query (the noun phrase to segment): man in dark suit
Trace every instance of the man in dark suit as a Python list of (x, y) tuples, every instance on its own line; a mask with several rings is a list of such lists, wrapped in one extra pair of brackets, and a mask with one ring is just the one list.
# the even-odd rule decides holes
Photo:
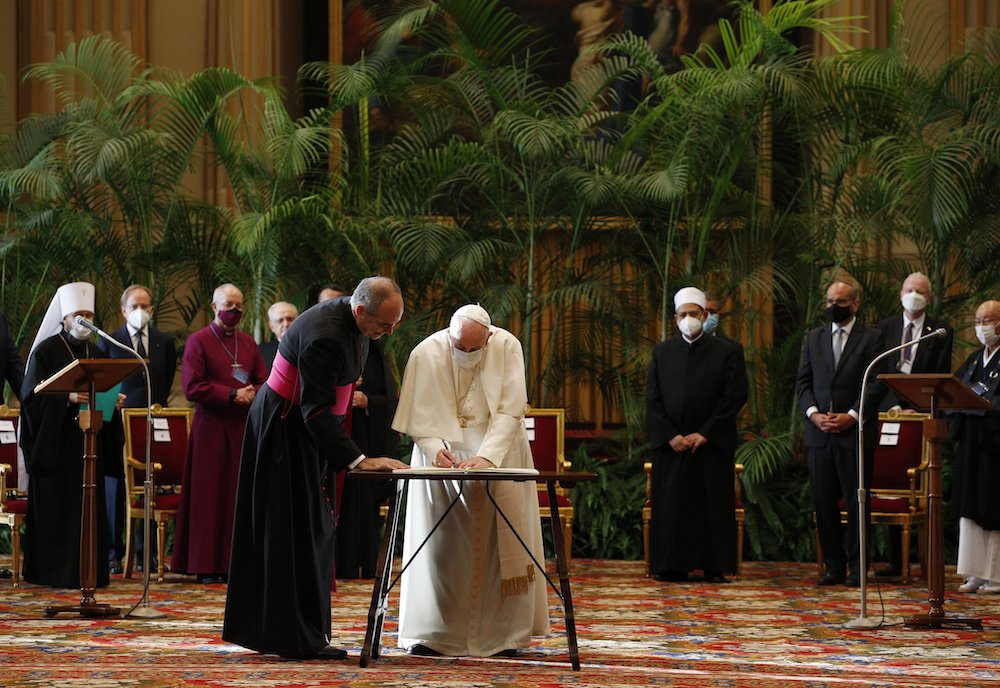
[[(826, 312), (830, 323), (810, 330), (804, 339), (797, 379), (798, 404), (809, 420), (805, 425), (805, 445), (808, 450), (809, 473), (820, 544), (826, 563), (826, 571), (818, 581), (820, 585), (859, 585), (859, 551), (857, 495), (857, 428), (861, 384), (865, 369), (880, 351), (881, 335), (877, 330), (862, 323), (856, 318), (859, 302), (856, 290), (845, 282), (833, 282), (826, 291)], [(873, 449), (875, 413), (867, 413), (865, 458), (869, 468)], [(845, 548), (839, 505), (841, 498), (846, 501), (848, 518)], [(869, 409), (877, 400), (877, 385), (870, 385), (870, 390), (876, 390), (864, 404)]]
[[(151, 293), (147, 287), (135, 284), (125, 289), (120, 300), (121, 309), (127, 323), (110, 334), (113, 338), (126, 346), (134, 349), (148, 359), (151, 388), (151, 403), (167, 406), (176, 371), (177, 353), (174, 340), (171, 336), (149, 325), (154, 310)], [(147, 406), (147, 397), (145, 380), (141, 371), (134, 374), (124, 381), (121, 390), (126, 396), (125, 408), (143, 408)], [(112, 358), (132, 357), (128, 353), (100, 339), (99, 346)]]
[[(5, 398), (2, 388), (3, 381), (7, 381), (10, 385), (13, 395), (19, 399), (24, 375), (24, 364), (19, 354), (9, 330), (5, 314), (0, 313), (0, 400)], [(0, 569), (0, 578), (10, 577), (13, 573), (8, 569)]]
[(297, 308), (291, 303), (284, 301), (277, 301), (268, 308), (268, 321), (269, 327), (276, 339), (259, 345), (259, 349), (269, 372), (278, 349), (278, 344), (292, 323), (298, 316)]
[[(902, 312), (882, 320), (875, 325), (882, 334), (882, 351), (886, 350), (914, 340), (943, 327), (947, 335), (935, 337), (902, 349), (898, 355), (887, 357), (879, 367), (878, 373), (950, 373), (952, 368), (953, 332), (951, 325), (926, 313), (926, 309), (934, 301), (930, 280), (920, 272), (911, 273), (904, 281), (900, 293)], [(900, 543), (897, 537), (889, 537), (890, 565), (877, 570), (878, 576), (892, 577), (901, 575), (901, 558)], [(906, 403), (892, 389), (885, 389), (883, 398), (879, 408), (879, 412), (906, 408)]]
[[(2, 386), (4, 380), (8, 382), (15, 397), (19, 399), (24, 375), (24, 365), (14, 341), (11, 335), (5, 314), (0, 313), (0, 386)], [(2, 389), (0, 388), (0, 396), (5, 396)]]
[[(177, 354), (173, 338), (151, 326), (149, 322), (154, 311), (150, 289), (142, 285), (134, 284), (125, 289), (120, 300), (121, 311), (127, 323), (110, 334), (115, 340), (135, 350), (148, 360), (151, 398), (148, 402), (145, 379), (142, 371), (136, 372), (122, 383), (121, 392), (126, 395), (125, 408), (145, 408), (147, 403), (167, 405), (176, 370)], [(121, 573), (121, 559), (124, 553), (123, 537), (125, 496), (121, 492), (124, 483), (123, 464), (121, 460), (106, 461), (105, 491), (109, 526), (112, 530), (110, 541), (109, 566), (111, 573)], [(124, 441), (120, 414), (116, 413), (102, 432), (102, 445), (107, 456), (120, 457)], [(131, 354), (100, 338), (97, 345), (109, 358), (129, 358)], [(138, 541), (137, 550), (143, 545)]]

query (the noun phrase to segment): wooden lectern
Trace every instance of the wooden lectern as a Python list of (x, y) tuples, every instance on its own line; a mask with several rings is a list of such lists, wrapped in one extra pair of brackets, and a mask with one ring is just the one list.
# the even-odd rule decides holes
[(79, 605), (49, 606), (45, 608), (45, 617), (52, 617), (61, 612), (72, 612), (89, 617), (110, 617), (119, 615), (119, 609), (95, 601), (97, 574), (97, 525), (96, 480), (97, 436), (102, 424), (102, 412), (95, 409), (96, 393), (106, 391), (135, 372), (142, 364), (136, 359), (77, 359), (35, 387), (35, 393), (57, 393), (86, 392), (90, 401), (88, 410), (81, 410), (79, 414), (79, 424), (84, 433), (84, 461), (80, 547), (80, 571), (81, 601)]
[(947, 421), (940, 417), (943, 410), (967, 411), (991, 409), (991, 403), (976, 394), (952, 374), (879, 374), (879, 378), (916, 409), (930, 412), (930, 418), (923, 421), (923, 433), (928, 443), (928, 545), (927, 578), (930, 609), (927, 614), (912, 616), (904, 620), (906, 626), (938, 628), (946, 624), (968, 626), (977, 630), (983, 630), (981, 619), (946, 616), (944, 610), (944, 573), (941, 456), (941, 442), (948, 437)]

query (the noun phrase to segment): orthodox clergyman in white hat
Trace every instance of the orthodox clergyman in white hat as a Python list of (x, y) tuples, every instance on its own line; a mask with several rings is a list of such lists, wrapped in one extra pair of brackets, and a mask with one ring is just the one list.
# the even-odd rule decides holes
[[(86, 282), (63, 284), (55, 294), (43, 318), (29, 355), (21, 396), (21, 443), (29, 476), (29, 501), (23, 550), (24, 556), (23, 576), (26, 582), (60, 588), (80, 588), (81, 486), (83, 479), (84, 434), (77, 421), (80, 405), (87, 401), (85, 393), (34, 393), (34, 387), (76, 359), (103, 358), (104, 354), (91, 341), (90, 330), (76, 323), (77, 315), (93, 321), (95, 306), (95, 286)], [(107, 552), (107, 530), (105, 509), (98, 509), (97, 553)], [(108, 585), (108, 567), (97, 566), (97, 586)], [(97, 480), (97, 504), (104, 504), (104, 480)], [(98, 462), (114, 459), (98, 456)], [(98, 475), (104, 475), (99, 462)]]
[[(466, 483), (463, 492), (458, 481), (410, 481), (404, 533), (404, 558), (410, 558), (454, 499), (456, 504), (402, 576), (398, 644), (415, 654), (461, 656), (510, 655), (530, 646), (532, 636), (549, 632), (545, 580), (485, 493), (486, 482)], [(478, 305), (466, 305), (455, 311), (449, 327), (426, 338), (412, 351), (405, 370), (393, 428), (414, 440), (411, 466), (470, 469), (505, 468), (534, 468), (523, 418), (528, 404), (522, 346), (514, 334), (493, 325), (488, 312)], [(544, 561), (536, 491), (534, 482), (493, 482), (490, 492), (538, 561)]]
[(649, 539), (650, 573), (657, 580), (683, 581), (693, 570), (701, 570), (707, 583), (723, 583), (727, 572), (736, 572), (736, 545), (734, 477), (734, 456), (737, 440), (736, 416), (747, 399), (747, 380), (742, 346), (704, 333), (704, 323), (707, 318), (705, 293), (695, 287), (684, 287), (675, 294), (675, 322), (680, 333), (654, 347), (647, 385), (647, 430), (652, 456), (650, 535)]

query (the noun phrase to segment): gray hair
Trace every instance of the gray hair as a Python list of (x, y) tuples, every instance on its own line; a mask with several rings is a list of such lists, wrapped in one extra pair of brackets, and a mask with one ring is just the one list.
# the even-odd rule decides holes
[(362, 305), (366, 312), (372, 313), (376, 312), (383, 301), (393, 295), (401, 295), (400, 287), (392, 278), (384, 276), (371, 276), (361, 280), (350, 297), (350, 304), (353, 310)]
[(149, 288), (141, 284), (132, 284), (124, 290), (120, 298), (120, 305), (123, 309), (126, 306), (128, 299), (133, 292), (140, 290), (145, 291), (149, 296), (152, 302), (152, 294)]
[(274, 320), (274, 312), (278, 309), (282, 307), (290, 307), (297, 318), (298, 310), (295, 305), (289, 302), (285, 301), (277, 301), (271, 305), (268, 309), (267, 314), (269, 320)]

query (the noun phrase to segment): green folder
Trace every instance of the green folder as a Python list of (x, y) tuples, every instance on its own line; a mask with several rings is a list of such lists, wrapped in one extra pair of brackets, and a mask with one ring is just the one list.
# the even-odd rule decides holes
[[(121, 388), (121, 382), (106, 391), (96, 393), (95, 405), (95, 410), (100, 411), (104, 419), (110, 418), (114, 411)], [(85, 410), (89, 408), (89, 404), (83, 404), (80, 408)]]

